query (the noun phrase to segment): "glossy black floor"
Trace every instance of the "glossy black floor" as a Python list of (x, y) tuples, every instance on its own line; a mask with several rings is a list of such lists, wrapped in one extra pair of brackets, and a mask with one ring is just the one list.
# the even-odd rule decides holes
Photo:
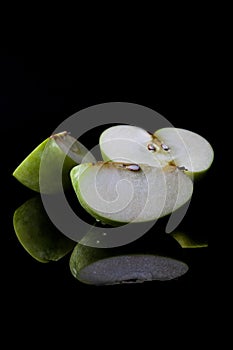
[[(34, 49), (5, 48), (2, 53), (0, 62), (1, 80), (0, 84), (1, 112), (1, 150), (2, 155), (1, 168), (2, 186), (1, 190), (2, 206), (1, 250), (3, 290), (6, 296), (11, 296), (12, 300), (27, 303), (27, 295), (33, 295), (42, 302), (55, 303), (54, 299), (66, 301), (69, 305), (73, 302), (82, 301), (88, 296), (89, 302), (94, 304), (106, 297), (110, 298), (117, 295), (130, 303), (132, 293), (138, 293), (147, 305), (156, 297), (178, 295), (179, 302), (188, 295), (203, 297), (204, 300), (208, 294), (209, 269), (208, 260), (209, 248), (196, 249), (184, 251), (189, 267), (189, 272), (179, 279), (167, 282), (152, 282), (136, 285), (121, 285), (109, 287), (95, 287), (82, 284), (75, 280), (69, 270), (69, 256), (55, 263), (41, 264), (34, 260), (26, 253), (17, 240), (12, 225), (12, 217), (16, 208), (26, 200), (33, 196), (32, 192), (21, 185), (11, 175), (15, 168), (33, 148), (50, 135), (61, 121), (83, 108), (99, 103), (117, 101), (137, 103), (152, 108), (170, 120), (173, 125), (194, 131), (205, 137), (215, 147), (216, 142), (205, 89), (206, 82), (202, 72), (176, 62), (166, 62), (135, 67), (131, 66), (131, 61), (123, 63), (123, 69), (115, 62), (113, 66), (98, 62), (82, 62), (77, 52), (74, 56), (59, 55), (56, 51), (45, 52)], [(215, 163), (206, 177), (195, 186), (193, 199), (185, 218), (178, 228), (211, 237), (215, 225), (212, 211), (214, 206), (213, 191)], [(83, 139), (89, 147), (98, 140), (99, 130), (95, 130), (92, 135)]]

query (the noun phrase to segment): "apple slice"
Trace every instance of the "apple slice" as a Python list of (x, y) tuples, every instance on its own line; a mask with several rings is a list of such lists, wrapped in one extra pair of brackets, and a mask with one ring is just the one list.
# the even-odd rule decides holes
[(122, 283), (136, 283), (155, 280), (165, 281), (180, 277), (188, 271), (188, 267), (186, 263), (182, 261), (182, 254), (173, 242), (169, 236), (161, 235), (167, 239), (163, 239), (159, 234), (153, 242), (144, 242), (140, 239), (137, 241), (125, 246), (117, 248), (95, 248), (83, 245), (82, 241), (76, 245), (71, 255), (70, 262), (70, 269), (73, 276), (81, 282), (89, 284), (100, 285), (110, 285)]
[[(70, 180), (69, 173), (72, 167), (82, 162), (84, 156), (86, 161), (92, 162), (96, 160), (83, 145), (65, 131), (51, 136), (44, 141), (32, 151), (16, 169), (13, 173), (13, 176), (24, 185), (35, 191), (45, 193), (54, 193), (59, 192), (62, 188), (63, 185), (66, 190), (70, 185)], [(63, 180), (61, 185), (61, 178)]]
[(44, 208), (40, 197), (36, 196), (26, 202), (17, 209), (16, 210), (13, 217), (13, 223), (15, 232), (19, 241), (25, 249), (32, 257), (40, 262), (56, 261), (60, 259), (72, 250), (76, 243), (60, 233), (53, 224), (52, 224), (47, 215)]
[(112, 225), (118, 225), (131, 222), (143, 222), (155, 220), (172, 212), (180, 207), (190, 199), (193, 191), (193, 184), (190, 178), (186, 175), (174, 165), (168, 165), (164, 168), (158, 167), (152, 167), (148, 165), (113, 162), (98, 162), (95, 164), (87, 163), (76, 166), (71, 171), (71, 179), (73, 187), (82, 206), (92, 215), (96, 218)]
[(159, 130), (152, 134), (139, 127), (128, 125), (117, 125), (109, 128), (102, 133), (100, 137), (100, 146), (102, 155), (104, 160), (106, 160), (141, 163), (156, 166), (163, 166), (172, 161), (184, 170), (191, 174), (201, 173), (207, 170), (212, 163), (214, 154), (211, 146), (204, 138), (197, 134), (188, 130), (173, 128), (164, 128)]

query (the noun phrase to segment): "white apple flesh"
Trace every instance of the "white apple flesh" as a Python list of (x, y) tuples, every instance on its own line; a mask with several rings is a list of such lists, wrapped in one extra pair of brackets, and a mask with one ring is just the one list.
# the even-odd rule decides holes
[(189, 172), (194, 174), (199, 173), (206, 171), (210, 167), (214, 157), (214, 153), (212, 147), (206, 139), (199, 135), (195, 133), (188, 130), (176, 128), (164, 128), (155, 132), (155, 135), (164, 143), (169, 146), (170, 150), (170, 154), (173, 160), (177, 166), (183, 167)]
[(170, 156), (168, 151), (163, 149), (160, 140), (149, 133), (145, 130), (141, 128), (135, 126), (125, 125), (118, 125), (107, 129), (101, 134), (99, 142), (102, 156), (105, 161), (126, 162), (130, 162), (140, 164), (147, 164), (151, 166), (165, 166), (168, 162), (172, 160)]
[(184, 129), (172, 128), (164, 128), (159, 130), (152, 134), (141, 128), (129, 125), (117, 125), (109, 128), (102, 133), (100, 137), (100, 142), (101, 152), (104, 160), (141, 163), (153, 166), (164, 166), (172, 161), (178, 166), (188, 173), (193, 174), (201, 173), (207, 170), (213, 161), (214, 153), (212, 148), (208, 141), (201, 136), (193, 132)]
[(148, 165), (110, 162), (98, 162), (95, 164), (89, 163), (78, 165), (71, 170), (71, 179), (73, 187), (82, 206), (92, 215), (96, 218), (112, 225), (119, 225), (125, 223), (135, 223), (156, 220), (161, 217), (169, 214), (180, 207), (190, 199), (193, 191), (193, 184), (190, 178), (186, 175), (174, 165), (168, 165), (164, 168), (158, 167), (152, 167)]

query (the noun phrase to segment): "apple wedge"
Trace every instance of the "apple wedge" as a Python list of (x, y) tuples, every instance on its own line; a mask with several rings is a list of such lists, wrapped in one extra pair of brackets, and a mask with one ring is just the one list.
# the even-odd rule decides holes
[(82, 161), (85, 156), (86, 161), (92, 162), (96, 160), (87, 149), (78, 141), (66, 132), (55, 134), (45, 140), (30, 153), (21, 164), (17, 167), (13, 173), (13, 176), (25, 186), (35, 191), (45, 193), (55, 193), (61, 191), (63, 185), (66, 190), (70, 185), (70, 180), (69, 173), (72, 167), (82, 162)]
[(89, 163), (78, 165), (71, 170), (71, 181), (79, 201), (86, 210), (97, 219), (112, 225), (119, 225), (130, 222), (135, 223), (155, 220), (172, 212), (180, 207), (190, 199), (193, 191), (193, 181), (174, 165), (168, 165), (163, 168), (140, 164), (135, 164), (116, 162), (98, 162), (95, 164)]
[(15, 212), (13, 218), (13, 224), (15, 232), (19, 241), (26, 251), (35, 259), (44, 263), (51, 261), (56, 261), (60, 259), (72, 250), (76, 243), (60, 233), (53, 224), (52, 224), (47, 215), (44, 208), (40, 197), (38, 195), (22, 204)]
[(213, 160), (214, 155), (213, 150), (208, 141), (201, 136), (188, 130), (169, 127), (158, 130), (152, 134), (141, 128), (129, 125), (118, 125), (107, 129), (100, 135), (100, 145), (102, 156), (104, 160), (141, 163), (153, 166), (163, 166), (172, 161), (178, 166), (191, 175), (199, 174), (207, 170), (210, 166)]

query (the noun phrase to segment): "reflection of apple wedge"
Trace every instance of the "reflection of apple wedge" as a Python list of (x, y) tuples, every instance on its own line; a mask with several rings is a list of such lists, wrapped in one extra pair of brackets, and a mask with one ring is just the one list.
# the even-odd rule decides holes
[(62, 189), (62, 185), (67, 189), (70, 185), (69, 173), (72, 167), (82, 162), (83, 158), (90, 162), (96, 161), (95, 159), (85, 147), (66, 132), (61, 132), (63, 133), (56, 134), (47, 139), (34, 149), (14, 171), (13, 176), (24, 185), (37, 192), (50, 193), (58, 192)]
[(154, 166), (163, 166), (172, 161), (184, 170), (191, 174), (201, 173), (207, 170), (210, 166), (213, 160), (213, 150), (209, 143), (204, 138), (197, 134), (188, 130), (173, 128), (165, 128), (158, 130), (153, 135), (138, 127), (127, 125), (117, 125), (109, 128), (102, 133), (100, 137), (100, 142), (101, 152), (104, 160), (131, 162), (147, 164)]
[(190, 178), (187, 176), (174, 165), (169, 165), (163, 168), (159, 167), (152, 167), (147, 165), (109, 162), (99, 162), (95, 164), (88, 163), (79, 165), (72, 169), (71, 174), (72, 185), (82, 206), (92, 215), (98, 219), (107, 223), (114, 225), (132, 222), (143, 222), (155, 220), (172, 212), (180, 207), (190, 199), (193, 191), (193, 184)]
[(208, 243), (206, 239), (205, 238), (201, 239), (200, 237), (193, 237), (193, 235), (183, 232), (179, 231), (175, 231), (170, 234), (181, 246), (183, 248), (201, 248), (208, 247)]
[(41, 262), (57, 261), (72, 250), (76, 243), (66, 237), (58, 231), (49, 219), (43, 207), (40, 197), (38, 196), (29, 200), (22, 205), (15, 211), (13, 219), (14, 229), (19, 241), (25, 249), (32, 257)]
[(83, 283), (98, 285), (106, 285), (124, 283), (135, 283), (156, 280), (165, 281), (180, 277), (188, 271), (188, 265), (173, 255), (177, 255), (177, 248), (172, 242), (172, 249), (175, 249), (171, 255), (171, 244), (169, 241), (170, 237), (163, 235), (167, 240), (161, 243), (159, 237), (154, 243), (154, 247), (152, 250), (150, 246), (141, 245), (140, 238), (138, 241), (120, 248), (95, 248), (82, 245), (82, 240), (74, 249), (71, 255), (70, 262), (70, 268), (73, 276)]

